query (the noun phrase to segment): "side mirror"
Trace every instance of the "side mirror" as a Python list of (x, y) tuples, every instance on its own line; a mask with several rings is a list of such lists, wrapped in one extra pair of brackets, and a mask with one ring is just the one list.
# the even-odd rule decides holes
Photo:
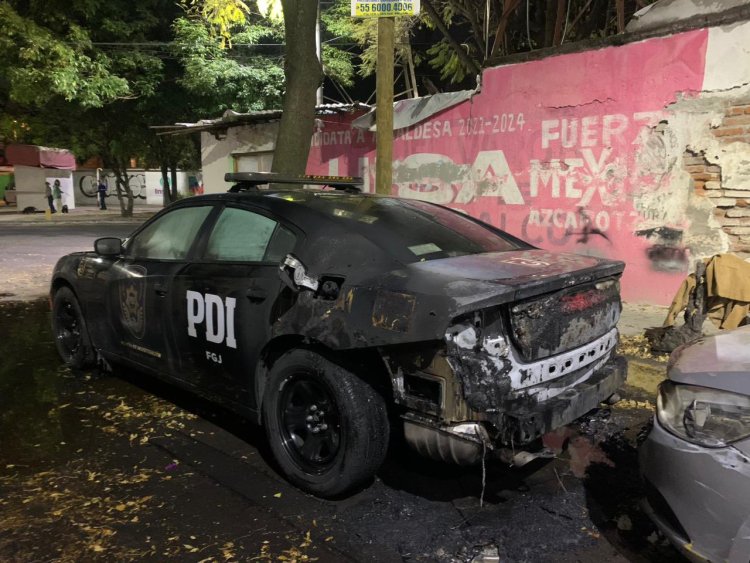
[(94, 250), (98, 255), (111, 257), (118, 256), (122, 253), (122, 240), (114, 237), (105, 237), (95, 240), (94, 245)]

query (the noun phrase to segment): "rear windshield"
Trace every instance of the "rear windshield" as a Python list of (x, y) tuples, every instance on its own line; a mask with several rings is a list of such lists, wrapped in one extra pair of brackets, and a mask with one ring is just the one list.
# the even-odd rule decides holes
[(350, 224), (349, 225), (402, 262), (409, 263), (488, 252), (498, 252), (528, 248), (527, 244), (458, 212), (422, 201), (332, 194), (320, 194), (309, 201), (309, 205)]

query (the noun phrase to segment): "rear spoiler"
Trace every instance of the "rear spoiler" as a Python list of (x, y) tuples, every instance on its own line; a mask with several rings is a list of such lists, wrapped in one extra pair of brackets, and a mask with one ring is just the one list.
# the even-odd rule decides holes
[(225, 173), (225, 181), (236, 183), (228, 191), (234, 193), (246, 190), (257, 189), (259, 185), (276, 184), (311, 185), (325, 186), (340, 190), (355, 192), (360, 192), (363, 181), (361, 177), (314, 175), (305, 175), (295, 176), (272, 173), (250, 172)]

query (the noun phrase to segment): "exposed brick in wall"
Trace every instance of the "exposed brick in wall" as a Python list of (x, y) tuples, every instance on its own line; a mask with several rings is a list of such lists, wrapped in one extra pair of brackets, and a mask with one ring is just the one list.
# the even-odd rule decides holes
[[(726, 189), (723, 184), (721, 167), (708, 162), (703, 155), (687, 152), (684, 157), (685, 168), (692, 176), (696, 193), (709, 198), (715, 206), (714, 216), (730, 239), (730, 251), (740, 254), (750, 254), (750, 185), (740, 188)], [(748, 143), (748, 152), (750, 156), (750, 105), (735, 105), (728, 108), (720, 125), (712, 129), (713, 135), (722, 143), (740, 142)]]
[(731, 106), (727, 111), (721, 125), (713, 130), (714, 135), (723, 142), (732, 142), (736, 141), (747, 142), (750, 140), (750, 105)]

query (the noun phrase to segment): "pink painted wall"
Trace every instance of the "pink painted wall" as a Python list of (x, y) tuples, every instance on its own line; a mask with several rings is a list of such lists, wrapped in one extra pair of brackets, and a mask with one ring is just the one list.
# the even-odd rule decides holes
[[(652, 129), (665, 117), (668, 104), (699, 93), (703, 81), (708, 30), (699, 30), (669, 37), (485, 70), (480, 94), (409, 128), (395, 132), (393, 193), (403, 197), (417, 197), (461, 209), (543, 248), (617, 258), (627, 263), (622, 286), (625, 300), (667, 304), (686, 273), (689, 255), (677, 261), (655, 261), (653, 243), (635, 231), (661, 227), (682, 230), (690, 228), (688, 219), (667, 224), (659, 195), (669, 187), (671, 173), (663, 143)], [(372, 133), (351, 129), (349, 117), (324, 119), (314, 141), (308, 165), (310, 173), (365, 174), (374, 186), (374, 139)]]

